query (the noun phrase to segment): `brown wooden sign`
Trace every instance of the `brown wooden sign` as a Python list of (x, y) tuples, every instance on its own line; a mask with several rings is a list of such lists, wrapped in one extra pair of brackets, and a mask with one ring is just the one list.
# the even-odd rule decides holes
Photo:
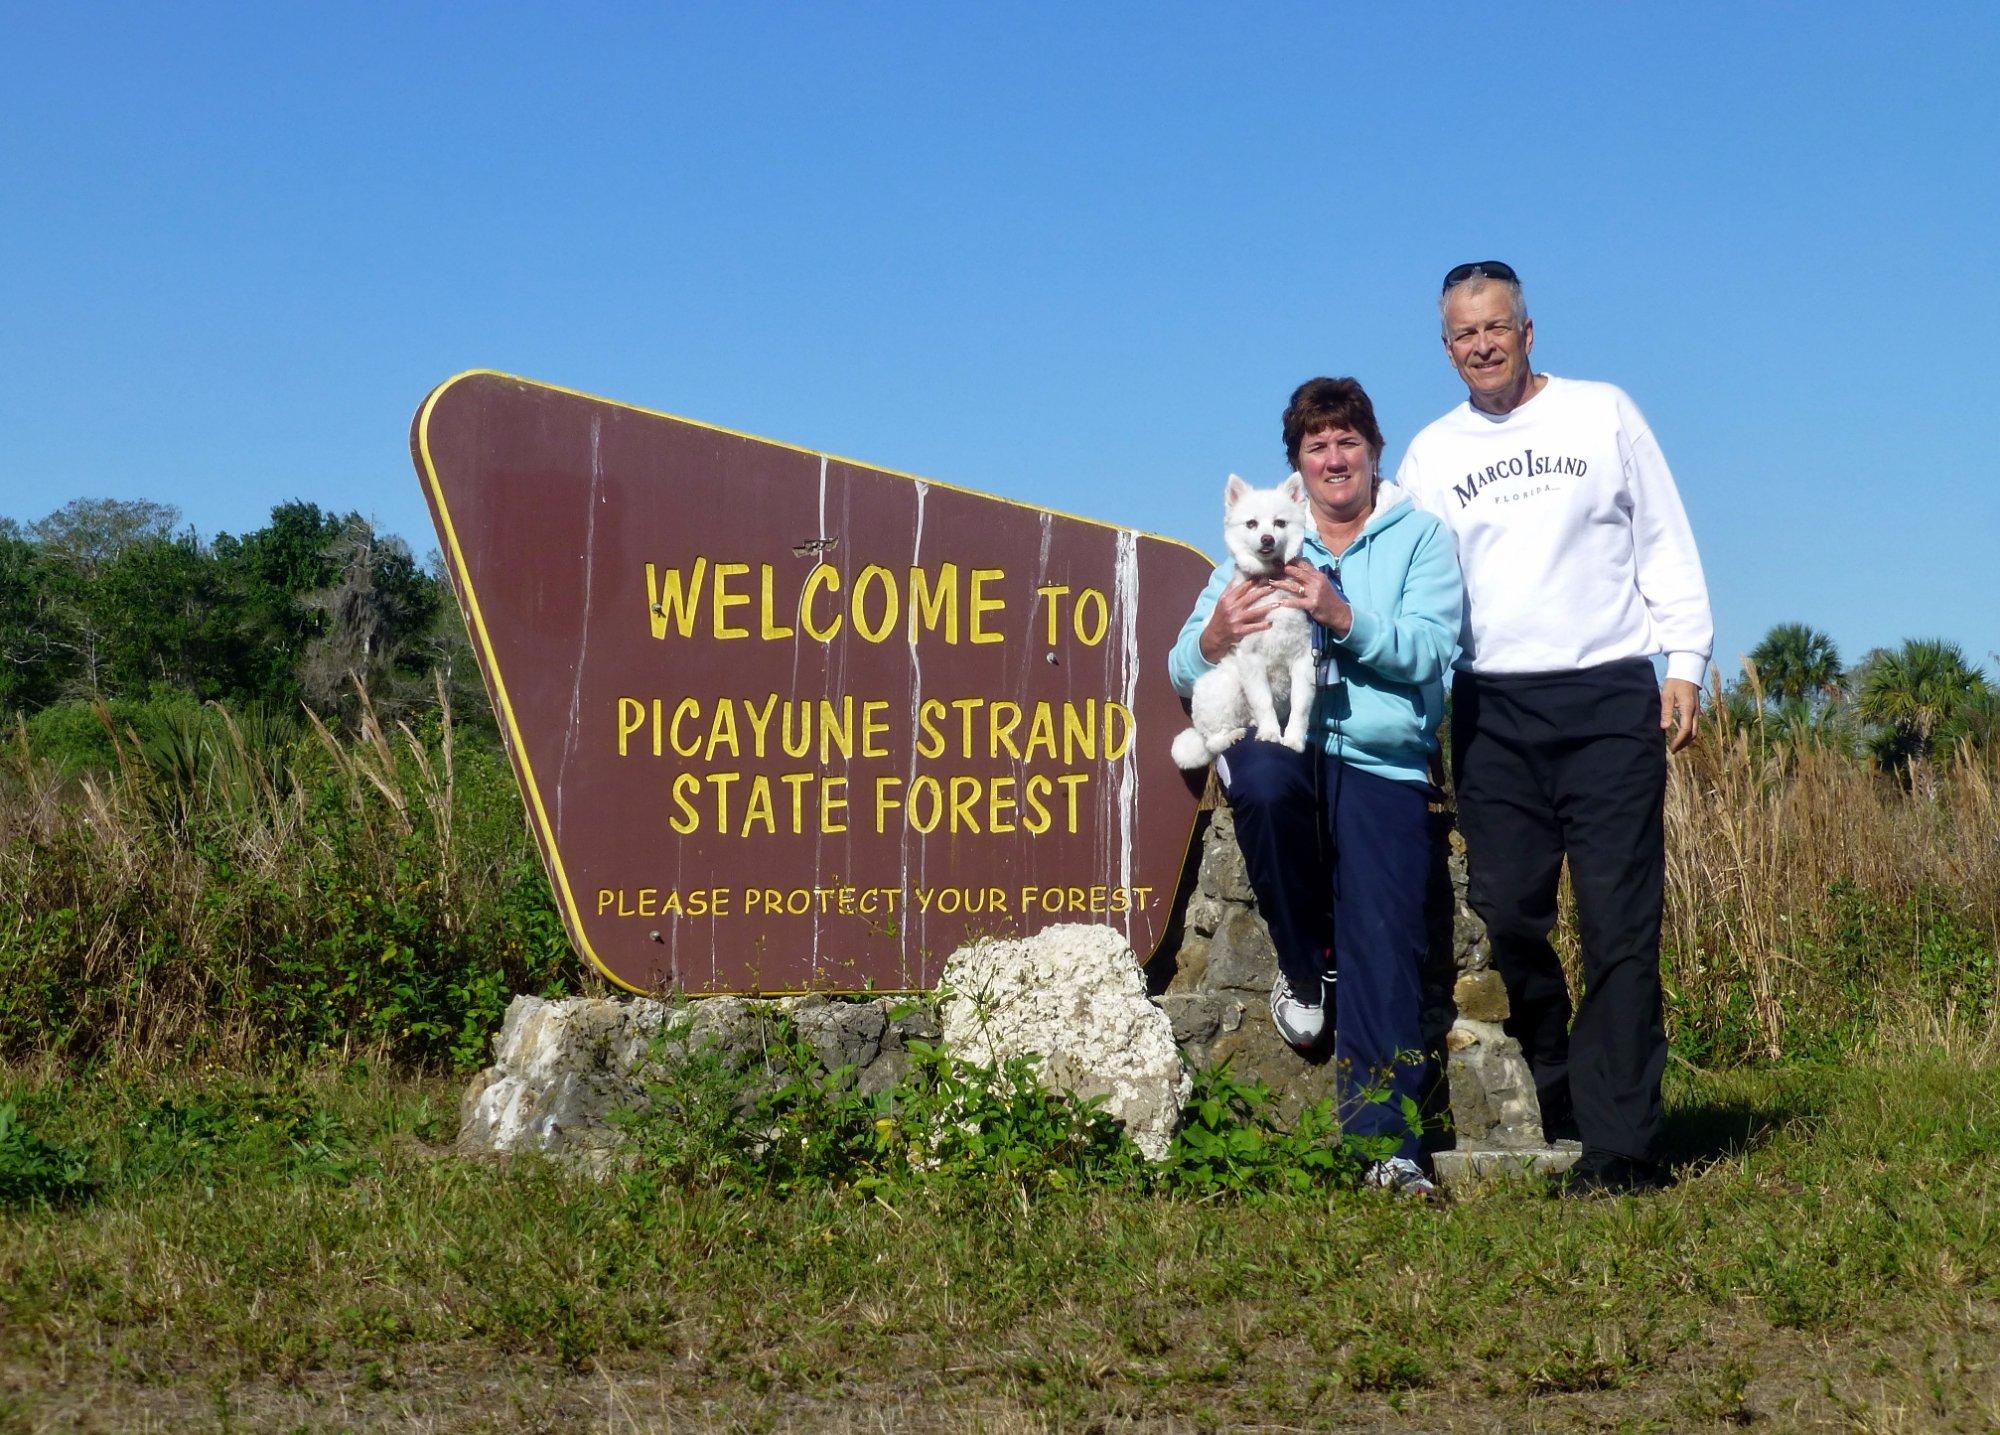
[(1193, 830), (1198, 794), (1167, 757), (1183, 713), (1165, 678), (1165, 654), (1212, 564), (1183, 545), (496, 373), (472, 372), (446, 381), (425, 400), (412, 427), (414, 458), (570, 936), (582, 954), (622, 987), (706, 992), (913, 990), (933, 985), (947, 956), (972, 934), (1023, 935), (1060, 920), (1111, 924), (1146, 958), (1160, 942)]

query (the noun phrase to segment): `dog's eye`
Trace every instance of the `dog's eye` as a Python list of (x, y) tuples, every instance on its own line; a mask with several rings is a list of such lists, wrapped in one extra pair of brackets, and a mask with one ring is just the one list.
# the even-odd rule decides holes
[(1258, 520), (1252, 519), (1246, 521), (1246, 527), (1251, 530), (1255, 530), (1258, 526)]
[(1282, 529), (1287, 525), (1284, 519), (1276, 519), (1272, 521), (1275, 528)]

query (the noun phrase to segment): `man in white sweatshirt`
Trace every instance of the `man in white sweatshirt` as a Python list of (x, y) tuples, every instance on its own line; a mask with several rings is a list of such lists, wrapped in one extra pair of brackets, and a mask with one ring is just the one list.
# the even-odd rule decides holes
[[(1460, 827), (1468, 846), (1471, 904), (1485, 922), (1512, 1007), (1506, 1029), (1520, 1040), (1537, 1082), (1547, 1132), (1581, 1137), (1584, 1153), (1563, 1187), (1573, 1193), (1663, 1186), (1660, 1083), (1667, 1056), (1658, 961), (1664, 876), (1663, 810), (1667, 755), (1692, 741), (1712, 642), (1712, 620), (1700, 561), (1672, 475), (1643, 415), (1618, 387), (1534, 372), (1534, 329), (1514, 270), (1493, 261), (1456, 266), (1446, 277), (1440, 303), (1445, 347), (1469, 397), (1414, 438), (1395, 481), (1453, 531), (1468, 593), (1452, 692), (1452, 760)], [(1551, 933), (1565, 856), (1577, 902), (1585, 986), (1573, 1013)], [(1657, 685), (1651, 658), (1665, 654), (1665, 681)]]

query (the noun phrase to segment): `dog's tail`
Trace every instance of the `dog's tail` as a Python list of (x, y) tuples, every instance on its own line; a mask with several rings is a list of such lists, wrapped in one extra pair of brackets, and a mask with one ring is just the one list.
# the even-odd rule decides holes
[(1186, 770), (1194, 770), (1205, 766), (1212, 760), (1208, 742), (1197, 729), (1190, 727), (1177, 735), (1173, 741), (1171, 749), (1172, 759), (1177, 766)]

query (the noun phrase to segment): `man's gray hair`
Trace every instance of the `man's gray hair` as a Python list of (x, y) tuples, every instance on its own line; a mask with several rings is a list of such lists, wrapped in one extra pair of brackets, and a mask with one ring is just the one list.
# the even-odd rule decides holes
[(1445, 309), (1452, 295), (1461, 288), (1471, 285), (1500, 284), (1508, 291), (1512, 306), (1514, 323), (1518, 329), (1526, 324), (1528, 315), (1522, 288), (1518, 280), (1503, 277), (1475, 267), (1471, 272), (1445, 290), (1440, 296), (1439, 307), (1441, 334), (1448, 341), (1450, 337), (1445, 318)]

